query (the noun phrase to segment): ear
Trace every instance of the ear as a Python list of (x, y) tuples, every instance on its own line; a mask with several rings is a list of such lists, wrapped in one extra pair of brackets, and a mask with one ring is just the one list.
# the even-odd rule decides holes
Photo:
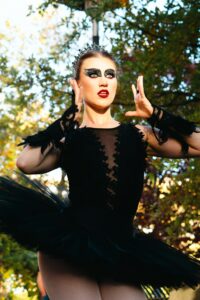
[(80, 79), (75, 81), (77, 81), (77, 84), (78, 86), (80, 89), (81, 85)]

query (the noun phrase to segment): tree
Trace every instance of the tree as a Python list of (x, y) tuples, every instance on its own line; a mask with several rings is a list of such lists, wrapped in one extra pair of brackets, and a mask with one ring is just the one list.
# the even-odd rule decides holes
[[(148, 98), (154, 103), (194, 121), (199, 122), (200, 110), (200, 90), (198, 81), (199, 75), (199, 28), (200, 22), (198, 2), (185, 0), (175, 1), (166, 1), (165, 7), (161, 10), (157, 7), (151, 8), (154, 4), (154, 0), (144, 0), (139, 3), (130, 0), (123, 9), (108, 11), (108, 1), (103, 0), (98, 8), (99, 17), (105, 29), (105, 36), (104, 40), (105, 48), (112, 45), (112, 51), (119, 64), (119, 76), (120, 86), (118, 94), (113, 106), (113, 116), (122, 122), (127, 120), (124, 116), (124, 112), (133, 108), (133, 98), (130, 87), (131, 82), (135, 81), (139, 73), (144, 73), (145, 89)], [(49, 0), (44, 2), (38, 9), (39, 13), (45, 18), (45, 14), (51, 6), (55, 12), (62, 6), (66, 11), (66, 16), (53, 25), (51, 34), (57, 38), (49, 46), (47, 38), (43, 38), (47, 53), (43, 56), (32, 56), (28, 58), (21, 58), (19, 66), (12, 66), (11, 58), (1, 54), (0, 61), (0, 67), (1, 91), (4, 96), (5, 109), (0, 112), (0, 149), (1, 173), (5, 175), (5, 170), (14, 168), (16, 156), (16, 144), (20, 142), (22, 137), (45, 127), (59, 116), (69, 104), (69, 88), (66, 80), (72, 75), (72, 53), (76, 52), (84, 34), (89, 33), (91, 16), (81, 13), (78, 19), (75, 11), (70, 9), (64, 4)], [(156, 236), (160, 237), (176, 247), (197, 255), (199, 238), (197, 230), (199, 226), (199, 175), (200, 170), (198, 159), (182, 160), (157, 159), (153, 158), (148, 160), (144, 191), (136, 221), (143, 228), (147, 228), (153, 231)], [(1, 251), (5, 251), (7, 243), (11, 252), (11, 242), (1, 236), (2, 246)], [(10, 269), (13, 265), (14, 261), (3, 261), (3, 269)], [(30, 273), (34, 279), (34, 268), (29, 267)], [(22, 250), (13, 245), (13, 249), (18, 253)], [(23, 268), (19, 271), (26, 275), (26, 270)], [(62, 180), (60, 187), (61, 191), (64, 185)], [(44, 36), (48, 37), (48, 29)], [(111, 37), (107, 38), (109, 31)], [(13, 271), (18, 272), (16, 267)], [(29, 255), (24, 252), (24, 256)]]

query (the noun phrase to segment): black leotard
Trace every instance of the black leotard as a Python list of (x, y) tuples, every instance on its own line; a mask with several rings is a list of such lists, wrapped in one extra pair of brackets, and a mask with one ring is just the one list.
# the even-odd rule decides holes
[[(145, 170), (146, 146), (141, 131), (130, 122), (121, 124), (114, 128), (71, 127), (65, 134), (65, 142), (61, 146), (59, 165), (67, 173), (69, 184), (68, 198), (61, 199), (41, 185), (28, 180), (35, 188), (31, 189), (21, 185), (9, 178), (0, 177), (0, 231), (10, 234), (20, 243), (30, 249), (39, 250), (51, 255), (70, 261), (84, 269), (86, 273), (98, 280), (104, 280), (108, 278), (115, 281), (143, 285), (179, 287), (183, 285), (196, 286), (200, 281), (200, 265), (197, 260), (180, 252), (161, 241), (156, 239), (150, 234), (145, 234), (141, 232), (133, 225), (133, 221), (143, 189), (143, 178)], [(42, 144), (42, 135), (40, 134), (41, 140), (38, 145)], [(31, 146), (31, 135), (28, 140)]]

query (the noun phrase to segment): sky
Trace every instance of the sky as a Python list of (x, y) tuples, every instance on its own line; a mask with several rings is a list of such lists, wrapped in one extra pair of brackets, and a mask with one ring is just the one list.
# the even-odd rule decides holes
[(43, 1), (39, 0), (15, 0), (17, 1), (9, 0), (0, 0), (0, 24), (1, 26), (6, 20), (10, 20), (14, 25), (23, 25), (24, 28), (25, 31), (26, 29), (27, 28), (24, 26), (25, 23), (26, 25), (28, 21), (28, 17), (26, 17), (27, 9), (29, 5), (34, 5), (34, 6), (39, 4)]
[[(45, 1), (43, 0), (0, 0), (0, 54), (5, 51), (10, 60), (14, 64), (19, 62), (19, 57), (21, 54), (21, 58), (27, 58), (32, 55), (37, 56), (37, 55), (42, 56), (48, 55), (48, 51), (59, 37), (55, 33), (55, 27), (62, 18), (66, 17), (69, 11), (65, 5), (61, 5), (56, 10), (50, 7), (43, 17), (37, 13), (27, 16), (28, 12), (28, 8), (32, 5), (35, 9)], [(100, 41), (101, 45), (106, 45), (106, 48), (109, 52), (109, 45), (108, 41), (110, 38), (110, 31), (104, 33), (104, 35), (101, 34)], [(166, 0), (155, 0), (150, 4), (151, 9), (157, 6), (162, 9)], [(74, 18), (81, 20), (84, 15), (84, 12), (77, 11)], [(85, 37), (81, 37), (80, 44), (85, 45)], [(88, 34), (90, 42), (92, 39), (92, 27), (90, 32)], [(105, 31), (100, 21), (100, 32)], [(1, 34), (5, 35), (6, 39), (1, 39)], [(62, 33), (60, 30), (58, 34)], [(64, 29), (66, 32), (66, 27)]]
[[(40, 5), (44, 1), (40, 0), (0, 0), (0, 34), (4, 34), (9, 40), (8, 42), (10, 47), (6, 48), (14, 48), (17, 55), (20, 51), (24, 56), (30, 56), (32, 52), (34, 55), (36, 50), (42, 52), (42, 45), (43, 47), (41, 31), (43, 34), (43, 38), (45, 39), (53, 26), (59, 18), (66, 16), (66, 9), (63, 7), (61, 7), (56, 11), (52, 9), (49, 9), (45, 16), (42, 16), (37, 13), (27, 16), (29, 6), (32, 5), (34, 9)], [(50, 39), (54, 38), (53, 34), (47, 37)], [(6, 42), (0, 40), (0, 44), (1, 43)], [(45, 29), (49, 27), (49, 30)]]
[[(5, 22), (9, 20), (12, 25), (16, 25), (21, 27), (25, 32), (31, 29), (32, 17), (28, 17), (26, 16), (27, 12), (29, 6), (32, 5), (36, 7), (44, 1), (41, 0), (0, 0), (0, 32), (3, 27), (2, 27), (5, 23)], [(156, 6), (162, 9), (162, 8), (164, 4), (165, 0), (158, 0), (154, 2), (156, 3), (151, 5), (152, 7)]]
[[(10, 18), (10, 19), (14, 20), (12, 21), (19, 24), (23, 24), (25, 17), (26, 11), (29, 5), (33, 5), (36, 6), (42, 3), (44, 1), (40, 0), (15, 0), (17, 1), (9, 0), (0, 0), (0, 23), (5, 20)], [(157, 6), (161, 8), (162, 8), (163, 4), (166, 1), (164, 0), (159, 0), (155, 1)]]

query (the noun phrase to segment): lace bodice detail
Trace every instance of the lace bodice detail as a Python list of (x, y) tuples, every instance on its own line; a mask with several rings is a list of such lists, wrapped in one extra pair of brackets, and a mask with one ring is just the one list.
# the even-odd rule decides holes
[[(122, 215), (134, 215), (136, 211), (143, 187), (143, 180), (145, 167), (146, 149), (146, 144), (143, 140), (143, 136), (139, 129), (131, 123), (122, 123), (118, 126), (113, 128), (97, 128), (85, 127), (81, 128), (75, 119), (75, 115), (77, 111), (76, 105), (71, 105), (61, 117), (44, 130), (25, 138), (23, 144), (28, 144), (34, 147), (41, 146), (42, 153), (51, 142), (54, 146), (60, 148), (60, 166), (67, 174), (69, 182), (69, 201), (70, 205), (81, 211), (85, 208), (103, 209), (105, 211), (118, 212)], [(64, 144), (59, 141), (64, 137)]]
[(62, 154), (61, 166), (66, 172), (68, 176), (70, 189), (69, 194), (72, 205), (85, 206), (90, 205), (105, 207), (109, 210), (119, 211), (122, 213), (135, 212), (142, 192), (146, 153), (142, 135), (136, 127), (132, 124), (121, 124), (114, 128), (91, 128), (83, 127), (72, 131), (66, 137), (65, 143)]
[(118, 176), (117, 174), (119, 166), (118, 155), (119, 157), (119, 130), (114, 128), (110, 129), (93, 129), (93, 133), (98, 144), (99, 148), (100, 154), (102, 157), (102, 164), (106, 172), (105, 175), (106, 187), (106, 191), (108, 198), (107, 205), (112, 209), (117, 206), (116, 200), (117, 198), (117, 186)]

